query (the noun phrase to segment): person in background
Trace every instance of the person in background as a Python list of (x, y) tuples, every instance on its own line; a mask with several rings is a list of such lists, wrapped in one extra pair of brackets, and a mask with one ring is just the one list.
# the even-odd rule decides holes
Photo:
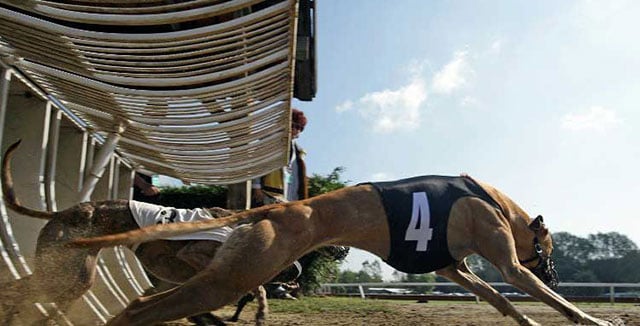
[(134, 178), (134, 187), (133, 200), (157, 204), (159, 197), (160, 191), (157, 187), (152, 184), (152, 177), (146, 175), (136, 171)]
[(252, 183), (252, 207), (256, 207), (273, 203), (299, 200), (308, 198), (308, 187), (304, 157), (305, 153), (295, 141), (303, 131), (307, 123), (307, 119), (302, 111), (297, 109), (293, 108), (292, 113), (291, 133), (290, 158), (287, 165), (268, 174), (260, 178), (254, 179)]

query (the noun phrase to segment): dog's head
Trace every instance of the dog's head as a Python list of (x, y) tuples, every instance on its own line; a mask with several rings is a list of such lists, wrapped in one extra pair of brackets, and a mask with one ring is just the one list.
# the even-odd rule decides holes
[(557, 289), (559, 282), (558, 274), (551, 256), (553, 249), (552, 239), (549, 231), (544, 224), (543, 217), (539, 214), (529, 225), (530, 230), (534, 232), (533, 247), (535, 253), (531, 258), (520, 261), (520, 263), (526, 266), (530, 264), (535, 264), (528, 268), (541, 280), (549, 287), (554, 290)]

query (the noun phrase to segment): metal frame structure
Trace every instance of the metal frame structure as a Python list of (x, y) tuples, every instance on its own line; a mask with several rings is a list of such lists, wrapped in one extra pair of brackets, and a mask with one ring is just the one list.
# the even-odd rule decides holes
[[(296, 43), (297, 0), (268, 1), (248, 0), (214, 1), (196, 0), (177, 3), (170, 1), (88, 1), (93, 6), (79, 5), (87, 1), (67, 1), (60, 3), (45, 1), (14, 1), (0, 0), (0, 60), (20, 72), (99, 139), (115, 133), (121, 137), (115, 149), (132, 165), (190, 182), (206, 184), (228, 184), (240, 182), (272, 171), (286, 162)], [(124, 126), (124, 132), (117, 133)]]
[[(31, 0), (0, 0), (0, 145), (14, 140), (2, 138), (7, 134), (15, 137), (15, 117), (6, 125), (5, 115), (9, 109), (15, 114), (20, 108), (7, 108), (10, 82), (18, 80), (41, 101), (37, 108), (24, 108), (25, 112), (36, 112), (42, 129), (31, 135), (31, 165), (37, 165), (31, 175), (38, 180), (34, 188), (28, 184), (32, 205), (51, 211), (91, 199), (130, 198), (135, 171), (143, 170), (201, 184), (235, 184), (263, 175), (284, 165), (287, 160), (292, 96), (309, 101), (315, 96), (315, 22), (313, 0), (67, 0), (63, 1)], [(35, 315), (46, 316), (61, 325), (104, 323), (150, 285), (139, 263), (131, 253), (120, 248), (103, 251), (98, 267), (98, 282), (79, 303), (63, 312), (53, 303), (35, 304)], [(23, 278), (31, 273), (30, 259), (38, 225), (8, 211), (0, 199), (0, 267), (9, 271), (3, 280)], [(74, 147), (68, 147), (69, 137), (62, 134), (68, 126), (73, 126), (81, 138)], [(70, 155), (77, 158), (71, 170), (62, 167)], [(72, 186), (60, 174), (61, 168), (74, 181)]]

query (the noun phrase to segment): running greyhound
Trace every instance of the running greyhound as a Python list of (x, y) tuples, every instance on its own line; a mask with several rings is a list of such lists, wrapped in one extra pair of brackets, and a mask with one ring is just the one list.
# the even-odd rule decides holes
[(518, 311), (510, 301), (470, 271), (465, 262), (465, 257), (476, 252), (497, 267), (505, 281), (554, 308), (575, 324), (612, 325), (607, 321), (595, 318), (583, 312), (553, 290), (559, 282), (551, 257), (553, 247), (551, 237), (541, 215), (533, 219), (511, 199), (490, 185), (464, 175), (458, 177), (426, 176), (390, 182), (360, 184), (301, 201), (265, 206), (209, 221), (152, 226), (118, 234), (76, 240), (68, 245), (75, 247), (98, 248), (119, 245), (127, 245), (227, 226), (236, 226), (235, 230), (217, 252), (212, 262), (202, 271), (174, 290), (151, 297), (141, 297), (130, 304), (125, 310), (110, 321), (108, 325), (149, 325), (223, 307), (258, 285), (263, 284), (299, 257), (321, 246), (332, 245), (352, 246), (371, 252), (402, 272), (423, 273), (433, 271), (461, 285), (492, 305), (505, 316), (510, 316), (521, 325), (539, 325), (535, 321)]

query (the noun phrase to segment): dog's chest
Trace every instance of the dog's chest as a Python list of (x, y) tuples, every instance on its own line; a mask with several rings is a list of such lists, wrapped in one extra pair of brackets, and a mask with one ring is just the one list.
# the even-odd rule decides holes
[(447, 240), (447, 229), (451, 208), (456, 201), (463, 197), (473, 196), (488, 201), (493, 201), (481, 187), (469, 178), (459, 177), (431, 176), (423, 176), (398, 181), (374, 183), (370, 184), (379, 191), (386, 211), (390, 234), (390, 254), (386, 262), (398, 270), (403, 272), (416, 274), (430, 272), (444, 267), (454, 262), (449, 250)]

